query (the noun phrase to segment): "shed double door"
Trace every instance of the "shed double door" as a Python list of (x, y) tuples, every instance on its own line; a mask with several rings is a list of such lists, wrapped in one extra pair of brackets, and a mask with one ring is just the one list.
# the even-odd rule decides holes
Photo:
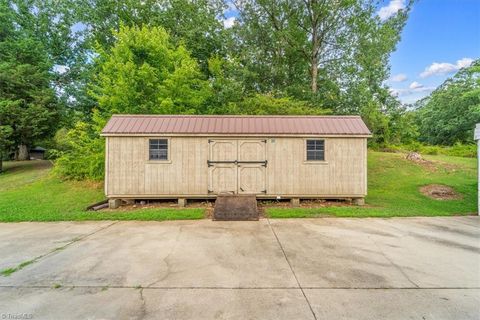
[(266, 193), (266, 168), (267, 164), (266, 157), (266, 140), (254, 139), (237, 140), (218, 139), (214, 140), (209, 140), (209, 159), (207, 164), (209, 172), (209, 184), (208, 189), (209, 193), (218, 194), (224, 192), (228, 192), (236, 194), (259, 194)]

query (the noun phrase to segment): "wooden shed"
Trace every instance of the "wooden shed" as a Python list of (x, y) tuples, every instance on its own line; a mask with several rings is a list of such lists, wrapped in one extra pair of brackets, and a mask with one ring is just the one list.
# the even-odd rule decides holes
[(359, 116), (211, 116), (159, 115), (113, 115), (101, 133), (106, 138), (105, 193), (109, 199), (214, 198), (220, 193), (228, 192), (236, 194), (254, 194), (259, 198), (291, 199), (308, 198), (343, 199), (348, 198), (362, 202), (367, 192), (367, 138), (372, 135)]

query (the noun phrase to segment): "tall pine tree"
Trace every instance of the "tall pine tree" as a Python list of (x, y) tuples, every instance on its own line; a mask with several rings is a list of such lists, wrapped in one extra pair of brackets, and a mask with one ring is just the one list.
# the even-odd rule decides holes
[(21, 27), (15, 19), (18, 15), (17, 9), (7, 1), (0, 1), (0, 129), (0, 140), (3, 154), (14, 151), (16, 160), (25, 160), (29, 159), (28, 149), (38, 140), (53, 135), (59, 115), (58, 105), (55, 93), (51, 86), (51, 74), (52, 64), (43, 45), (30, 30)]

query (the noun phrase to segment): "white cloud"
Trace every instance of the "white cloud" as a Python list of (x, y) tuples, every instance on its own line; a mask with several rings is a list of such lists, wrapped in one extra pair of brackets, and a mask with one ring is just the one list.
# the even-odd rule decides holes
[(390, 89), (390, 94), (393, 96), (397, 97), (402, 103), (407, 104), (415, 103), (417, 101), (425, 97), (435, 90), (435, 87), (429, 87), (423, 86), (420, 88), (414, 89), (404, 88), (400, 89), (396, 89), (394, 88)]
[(378, 15), (382, 21), (386, 20), (394, 15), (400, 10), (404, 9), (405, 7), (405, 0), (390, 0), (389, 4), (388, 5), (383, 7), (378, 11)]
[(409, 88), (413, 90), (419, 89), (424, 87), (425, 86), (415, 81), (413, 82), (409, 85)]
[(390, 88), (389, 90), (391, 95), (395, 96), (399, 96), (401, 92), (401, 90), (404, 90), (402, 89)]
[(54, 65), (53, 67), (53, 71), (58, 73), (61, 74), (62, 74), (68, 71), (69, 69), (69, 67), (64, 65)]
[(427, 87), (423, 86), (420, 88), (418, 88), (412, 91), (417, 92), (431, 92), (435, 90), (437, 88), (432, 86)]
[(400, 97), (401, 96), (408, 96), (421, 93), (427, 93), (431, 92), (436, 89), (434, 88), (436, 87), (429, 86), (427, 87), (417, 82), (412, 82), (409, 87), (410, 88), (390, 88), (390, 94), (394, 96)]
[(463, 68), (468, 67), (472, 64), (474, 60), (470, 58), (464, 58), (457, 61), (457, 67), (459, 67), (459, 69)]
[(445, 62), (441, 63), (434, 62), (423, 71), (420, 75), (420, 77), (424, 78), (429, 77), (435, 75), (447, 74), (455, 72), (461, 69), (462, 68), (470, 66), (474, 60), (470, 58), (464, 58), (457, 61), (456, 64), (448, 63)]
[(408, 79), (406, 75), (401, 73), (402, 74), (399, 74), (392, 76), (390, 80), (393, 82), (402, 82), (407, 80)]
[(234, 25), (236, 18), (234, 17), (231, 17), (224, 19), (223, 22), (225, 28), (230, 28)]

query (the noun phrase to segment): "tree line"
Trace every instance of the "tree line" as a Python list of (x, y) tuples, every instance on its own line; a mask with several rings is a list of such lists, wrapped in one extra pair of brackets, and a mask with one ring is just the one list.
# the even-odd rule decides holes
[[(478, 120), (478, 77), (471, 71), (471, 79), (458, 84), (459, 91), (464, 90), (466, 81), (474, 92), (469, 97), (459, 98), (456, 112), (444, 110), (449, 98), (438, 93), (416, 106), (406, 107), (391, 95), (385, 82), (389, 76), (389, 57), (400, 39), (400, 35), (414, 2), (408, 2), (406, 8), (386, 20), (379, 19), (375, 0), (138, 0), (0, 0), (0, 158), (27, 159), (29, 147), (41, 143), (51, 149), (51, 156), (56, 158), (56, 170), (65, 176), (79, 179), (103, 177), (103, 141), (98, 134), (110, 115), (118, 113), (201, 114), (360, 114), (374, 134), (370, 144), (377, 147), (420, 140), (430, 143), (448, 144), (471, 141), (467, 132), (471, 121)], [(445, 120), (462, 110), (472, 109), (474, 113), (463, 126), (452, 126), (465, 133), (446, 138), (452, 131), (434, 132), (432, 128), (442, 122), (435, 118), (441, 115)], [(235, 23), (226, 26), (223, 21), (229, 9), (235, 16)]]

